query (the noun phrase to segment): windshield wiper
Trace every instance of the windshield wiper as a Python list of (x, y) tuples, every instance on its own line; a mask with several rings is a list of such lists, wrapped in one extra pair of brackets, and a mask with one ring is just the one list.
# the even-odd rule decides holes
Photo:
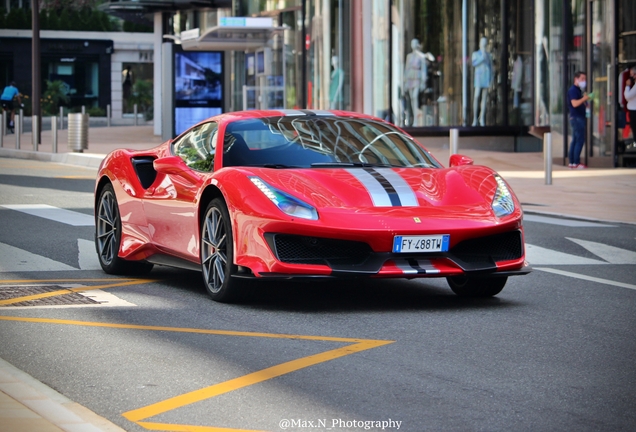
[(354, 162), (319, 162), (317, 163), (312, 163), (310, 167), (385, 167), (389, 168), (396, 167), (400, 167), (395, 165), (387, 164), (368, 163)]

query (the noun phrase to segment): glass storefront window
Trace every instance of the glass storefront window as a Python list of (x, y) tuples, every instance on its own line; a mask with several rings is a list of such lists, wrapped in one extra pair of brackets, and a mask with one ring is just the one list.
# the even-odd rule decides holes
[(397, 9), (392, 23), (399, 29), (393, 49), (399, 52), (393, 67), (393, 93), (398, 95), (392, 106), (398, 123), (404, 126), (424, 127), (429, 126), (484, 126), (532, 124), (533, 75), (532, 28), (529, 20), (523, 20), (524, 14), (532, 13), (533, 4), (532, 0), (518, 0), (514, 2), (503, 2), (496, 0), (396, 0)]

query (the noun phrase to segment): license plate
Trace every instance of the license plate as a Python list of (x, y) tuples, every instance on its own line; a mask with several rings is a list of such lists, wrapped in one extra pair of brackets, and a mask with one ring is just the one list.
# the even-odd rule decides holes
[(393, 252), (396, 253), (431, 252), (446, 252), (449, 248), (450, 235), (432, 235), (428, 236), (394, 236)]

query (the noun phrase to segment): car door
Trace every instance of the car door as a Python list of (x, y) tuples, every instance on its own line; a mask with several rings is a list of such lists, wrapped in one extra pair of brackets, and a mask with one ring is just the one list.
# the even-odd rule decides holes
[(175, 166), (170, 169), (159, 169), (156, 187), (148, 191), (144, 200), (144, 210), (146, 214), (153, 243), (161, 250), (191, 261), (199, 261), (197, 206), (197, 193), (203, 185), (205, 175), (213, 170), (216, 147), (216, 138), (218, 127), (217, 122), (208, 122), (194, 128), (173, 142), (171, 152), (173, 156), (172, 161)]

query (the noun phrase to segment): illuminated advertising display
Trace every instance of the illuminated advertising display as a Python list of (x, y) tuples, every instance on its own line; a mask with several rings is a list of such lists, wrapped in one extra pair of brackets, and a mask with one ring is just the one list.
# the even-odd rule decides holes
[(175, 69), (174, 79), (175, 99), (175, 134), (179, 134), (201, 121), (218, 114), (222, 113), (223, 101), (223, 52), (180, 51), (175, 53), (174, 65)]

